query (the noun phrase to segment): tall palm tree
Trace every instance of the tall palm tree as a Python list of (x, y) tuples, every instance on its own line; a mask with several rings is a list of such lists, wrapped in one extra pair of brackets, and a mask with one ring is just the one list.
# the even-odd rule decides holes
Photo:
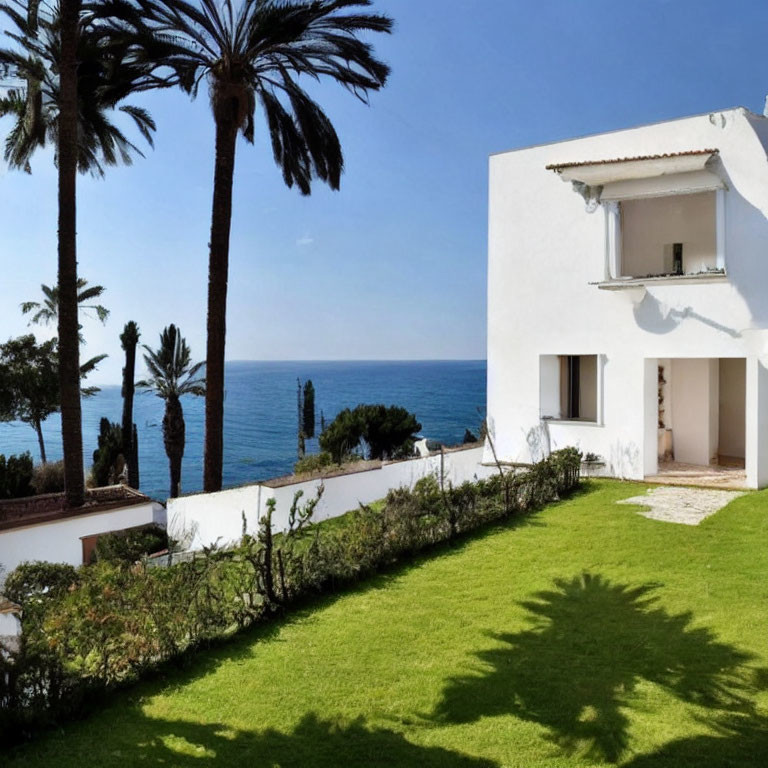
[(76, 183), (79, 150), (78, 131), (79, 126), (78, 59), (77, 53), (81, 0), (60, 0), (60, 42), (58, 66), (59, 79), (56, 157), (58, 168), (58, 271), (59, 305), (58, 330), (59, 342), (59, 377), (61, 397), (61, 421), (66, 503), (71, 507), (81, 507), (85, 501), (85, 491), (80, 391), (79, 330), (77, 294), (76, 209)]
[[(220, 490), (222, 478), (224, 370), (227, 288), (233, 178), (237, 135), (241, 133), (248, 143), (254, 143), (256, 105), (262, 106), (274, 157), (289, 188), (296, 184), (302, 194), (310, 194), (312, 181), (318, 179), (338, 190), (344, 161), (339, 139), (329, 118), (299, 84), (301, 77), (334, 80), (367, 104), (368, 91), (378, 91), (386, 82), (390, 68), (374, 56), (373, 47), (359, 36), (373, 32), (390, 33), (393, 22), (387, 16), (365, 12), (372, 0), (210, 0), (133, 0), (136, 12), (123, 15), (123, 29), (129, 28), (148, 41), (164, 40), (170, 47), (163, 63), (174, 70), (182, 87), (194, 97), (202, 80), (207, 79), (215, 127), (215, 161), (209, 260), (204, 485), (206, 491)], [(113, 6), (126, 5), (125, 0), (113, 0)]]
[[(139, 150), (106, 118), (129, 94), (164, 84), (150, 65), (139, 61), (130, 45), (109, 35), (95, 23), (93, 14), (83, 14), (81, 0), (62, 0), (48, 13), (40, 15), (38, 0), (30, 0), (30, 7), (17, 0), (0, 3), (0, 9), (18, 29), (7, 35), (17, 44), (14, 49), (0, 49), (0, 68), (26, 82), (26, 92), (12, 89), (0, 105), (0, 113), (15, 116), (16, 122), (6, 141), (6, 157), (12, 167), (29, 170), (30, 156), (48, 140), (55, 141), (58, 173), (58, 324), (62, 426), (66, 497), (69, 506), (78, 507), (84, 503), (84, 485), (80, 391), (77, 255), (76, 250), (76, 172), (103, 174), (103, 166), (130, 162), (132, 152)], [(135, 122), (141, 134), (150, 142), (154, 124), (145, 111), (134, 107), (124, 110)]]
[(191, 352), (186, 342), (176, 327), (172, 324), (164, 329), (160, 336), (160, 345), (155, 352), (148, 345), (142, 345), (145, 351), (144, 360), (150, 374), (149, 378), (136, 383), (137, 388), (152, 391), (165, 401), (165, 412), (163, 420), (163, 434), (165, 450), (169, 460), (170, 476), (170, 496), (175, 499), (179, 494), (181, 475), (181, 468), (185, 445), (185, 425), (181, 397), (187, 394), (200, 396), (205, 395), (206, 379), (198, 375), (205, 362), (191, 364)]

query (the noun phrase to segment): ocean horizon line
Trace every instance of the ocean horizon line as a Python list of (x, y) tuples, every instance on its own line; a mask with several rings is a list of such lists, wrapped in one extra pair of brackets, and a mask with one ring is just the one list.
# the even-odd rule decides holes
[[(314, 365), (321, 364), (344, 363), (370, 364), (381, 363), (487, 363), (487, 358), (354, 358), (300, 359), (240, 359), (225, 360), (225, 365), (249, 363), (282, 364), (310, 364)], [(94, 381), (95, 385), (101, 388), (114, 387), (121, 387), (123, 382), (104, 382)]]
[(242, 362), (272, 362), (291, 363), (300, 362), (304, 363), (333, 362), (487, 362), (487, 358), (457, 358), (326, 358), (304, 359), (297, 358), (283, 359), (272, 358), (266, 359), (237, 359), (225, 360), (225, 363)]

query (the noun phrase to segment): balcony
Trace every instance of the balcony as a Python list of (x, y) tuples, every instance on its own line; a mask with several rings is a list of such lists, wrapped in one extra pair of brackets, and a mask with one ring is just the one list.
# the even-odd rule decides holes
[(693, 193), (603, 202), (606, 215), (607, 248), (604, 279), (593, 283), (603, 290), (620, 290), (634, 287), (673, 283), (678, 285), (723, 282), (727, 280), (725, 265), (724, 210), (724, 190), (718, 189)]
[(653, 155), (547, 165), (586, 199), (588, 214), (602, 208), (605, 216), (606, 251), (603, 279), (591, 284), (605, 290), (618, 290), (663, 283), (696, 284), (726, 281), (725, 256), (725, 198), (727, 189), (720, 172), (718, 151), (714, 148)]
[(666, 274), (650, 274), (642, 277), (626, 276), (590, 283), (602, 290), (614, 291), (660, 284), (668, 284), (683, 285), (727, 282), (727, 275), (724, 269), (716, 267), (699, 273), (687, 274), (670, 273)]

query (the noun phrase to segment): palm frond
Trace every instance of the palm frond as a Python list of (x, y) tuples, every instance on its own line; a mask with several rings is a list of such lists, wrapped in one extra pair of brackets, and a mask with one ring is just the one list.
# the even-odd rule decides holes
[[(156, 74), (157, 63), (141, 57), (138, 47), (105, 23), (103, 13), (93, 11), (99, 3), (86, 3), (83, 9), (78, 47), (78, 81), (79, 119), (78, 171), (102, 177), (106, 166), (132, 163), (134, 156), (143, 154), (110, 119), (110, 113), (117, 108), (128, 115), (144, 140), (151, 146), (155, 123), (143, 108), (122, 105), (123, 100), (133, 93), (152, 88), (172, 85), (173, 81)], [(16, 43), (17, 49), (0, 49), (0, 64), (10, 68), (27, 83), (24, 93), (10, 94), (0, 102), (0, 116), (11, 116), (16, 121), (6, 136), (4, 156), (11, 167), (29, 171), (32, 154), (49, 141), (56, 144), (59, 99), (58, 64), (60, 53), (58, 6), (51, 6), (44, 15), (32, 9), (29, 13), (35, 23), (29, 23), (25, 16), (6, 3), (0, 3), (0, 11), (18, 31), (6, 30), (6, 36)], [(131, 3), (112, 0), (109, 4), (125, 10)]]
[(340, 140), (329, 118), (298, 84), (299, 77), (333, 80), (366, 103), (370, 93), (384, 87), (391, 68), (375, 56), (372, 46), (361, 37), (372, 32), (391, 33), (394, 22), (386, 15), (368, 12), (370, 0), (226, 0), (104, 0), (106, 13), (112, 14), (112, 27), (135, 44), (139, 60), (159, 62), (174, 73), (175, 83), (194, 96), (203, 77), (208, 80), (214, 114), (234, 115), (245, 139), (252, 143), (256, 134), (255, 113), (257, 102), (261, 105), (275, 160), (288, 187), (295, 185), (304, 194), (310, 194), (313, 180), (321, 181), (338, 190), (344, 166)]
[[(58, 285), (49, 286), (42, 283), (41, 288), (44, 298), (43, 302), (32, 301), (22, 302), (21, 307), (22, 314), (27, 314), (37, 309), (36, 313), (30, 320), (31, 324), (49, 323), (58, 319), (59, 301)], [(105, 323), (110, 313), (107, 308), (99, 304), (86, 304), (85, 302), (102, 296), (105, 291), (104, 287), (100, 285), (88, 286), (87, 279), (80, 277), (77, 281), (78, 294), (77, 299), (79, 311), (86, 314), (89, 310), (94, 312), (101, 322)]]

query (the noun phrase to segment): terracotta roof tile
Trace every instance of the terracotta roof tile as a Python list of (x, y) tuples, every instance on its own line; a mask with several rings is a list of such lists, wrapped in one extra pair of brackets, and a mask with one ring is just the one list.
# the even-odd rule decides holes
[(551, 164), (545, 166), (546, 170), (559, 171), (563, 169), (593, 165), (601, 165), (628, 162), (654, 160), (690, 156), (713, 154), (717, 154), (719, 149), (701, 149), (670, 153), (608, 159)]
[(86, 492), (85, 505), (77, 508), (67, 508), (64, 493), (54, 493), (0, 501), (0, 530), (22, 527), (70, 517), (85, 515), (117, 508), (132, 506), (151, 502), (150, 498), (136, 490), (122, 485), (116, 485), (100, 488), (91, 489)]

